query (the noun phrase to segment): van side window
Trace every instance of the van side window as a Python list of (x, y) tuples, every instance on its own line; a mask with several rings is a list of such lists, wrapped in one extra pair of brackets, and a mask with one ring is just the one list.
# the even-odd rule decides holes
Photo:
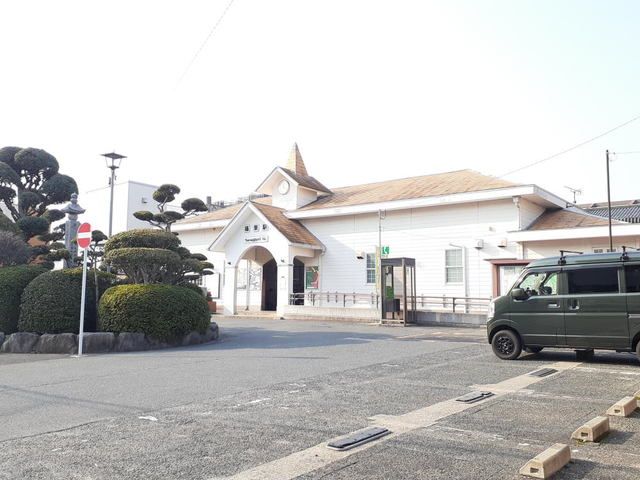
[(568, 289), (568, 294), (587, 294), (610, 293), (619, 293), (618, 280), (618, 269), (613, 266), (608, 268), (590, 268), (567, 271)]
[(629, 293), (636, 293), (640, 292), (640, 265), (635, 265), (633, 266), (629, 266), (625, 268), (626, 278), (626, 291)]
[(529, 296), (544, 295), (558, 295), (558, 272), (532, 272), (523, 279), (518, 286), (526, 291)]

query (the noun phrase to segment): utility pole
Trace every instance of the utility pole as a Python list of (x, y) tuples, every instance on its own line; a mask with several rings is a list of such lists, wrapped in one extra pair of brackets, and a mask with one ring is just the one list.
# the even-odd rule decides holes
[(378, 212), (378, 244), (376, 260), (377, 262), (377, 274), (379, 285), (378, 294), (381, 296), (379, 296), (381, 312), (381, 322), (385, 314), (383, 310), (384, 306), (383, 296), (384, 294), (384, 278), (382, 270), (382, 221), (386, 216), (386, 210), (381, 210), (381, 208)]
[(609, 156), (609, 151), (607, 148), (606, 153), (606, 165), (607, 187), (608, 211), (608, 218), (609, 240), (609, 250), (613, 252), (612, 228), (611, 205), (610, 182), (610, 174), (609, 169), (610, 171), (609, 164), (610, 163)]

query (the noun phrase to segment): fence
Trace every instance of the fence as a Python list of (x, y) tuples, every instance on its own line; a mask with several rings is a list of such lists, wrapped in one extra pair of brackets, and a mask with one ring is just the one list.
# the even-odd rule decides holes
[[(322, 307), (355, 307), (359, 306), (373, 308), (380, 308), (380, 295), (373, 293), (369, 294), (336, 292), (307, 292), (290, 294), (289, 304)], [(486, 297), (457, 297), (416, 295), (415, 300), (416, 310), (443, 311), (457, 313), (482, 313), (486, 312), (491, 299)], [(411, 298), (407, 297), (407, 301), (411, 306)]]

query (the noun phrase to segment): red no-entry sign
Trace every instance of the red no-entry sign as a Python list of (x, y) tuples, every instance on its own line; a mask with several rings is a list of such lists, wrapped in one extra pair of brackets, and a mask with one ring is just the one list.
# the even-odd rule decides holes
[(77, 234), (77, 243), (80, 248), (85, 249), (89, 247), (91, 240), (91, 227), (89, 223), (82, 223), (78, 229)]

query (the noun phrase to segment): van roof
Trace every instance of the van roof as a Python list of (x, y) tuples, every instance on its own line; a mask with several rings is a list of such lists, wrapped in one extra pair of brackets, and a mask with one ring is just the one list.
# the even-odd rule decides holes
[[(584, 254), (566, 254), (564, 257), (564, 265), (600, 264), (603, 263), (614, 263), (622, 261), (622, 253), (618, 252), (614, 252), (612, 253)], [(535, 260), (528, 264), (527, 268), (550, 266), (556, 266), (560, 264), (561, 256), (551, 257)], [(629, 261), (640, 262), (640, 252), (636, 251), (627, 251), (625, 261)]]

